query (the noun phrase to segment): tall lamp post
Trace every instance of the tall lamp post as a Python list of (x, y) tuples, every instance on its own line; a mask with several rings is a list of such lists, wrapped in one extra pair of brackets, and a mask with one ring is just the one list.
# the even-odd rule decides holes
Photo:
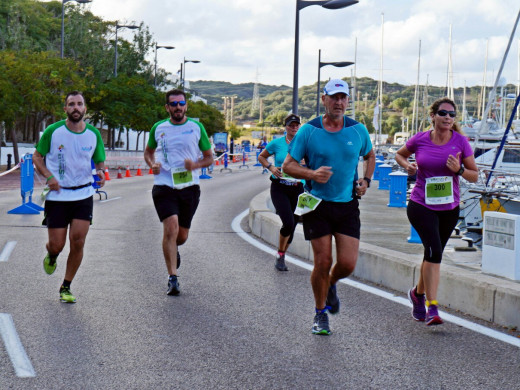
[(299, 47), (299, 11), (304, 8), (313, 5), (318, 5), (328, 9), (341, 9), (358, 3), (360, 0), (311, 0), (307, 1), (303, 0), (296, 0), (296, 10), (295, 33), (294, 67), (293, 74), (293, 92), (292, 113), (298, 114), (298, 69)]
[(154, 76), (154, 87), (158, 86), (157, 85), (157, 50), (161, 48), (164, 48), (168, 50), (175, 49), (175, 47), (171, 46), (165, 46), (157, 45), (157, 42), (155, 42), (155, 57)]
[(115, 45), (115, 52), (114, 71), (114, 77), (117, 77), (117, 70), (118, 52), (118, 29), (122, 28), (137, 29), (139, 28), (139, 26), (133, 25), (119, 25), (116, 21), (116, 26)]
[(61, 39), (60, 56), (63, 60), (64, 56), (64, 7), (65, 3), (72, 1), (75, 1), (80, 4), (89, 3), (93, 1), (91, 0), (62, 0), (62, 5), (61, 26)]
[(342, 62), (321, 62), (321, 48), (319, 51), (318, 72), (317, 94), (317, 99), (316, 116), (320, 116), (320, 71), (321, 67), (329, 65), (337, 67), (345, 67), (349, 66), (353, 64), (353, 62), (344, 61)]
[(185, 87), (185, 75), (186, 63), (199, 63), (202, 61), (198, 60), (186, 60), (184, 56), (183, 67), (181, 67), (182, 75), (182, 88), (184, 91)]

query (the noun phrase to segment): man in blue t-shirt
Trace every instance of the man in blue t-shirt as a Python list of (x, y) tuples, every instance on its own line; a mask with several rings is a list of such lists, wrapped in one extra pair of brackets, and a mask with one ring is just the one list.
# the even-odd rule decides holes
[[(343, 80), (333, 79), (326, 84), (322, 100), (325, 110), (325, 115), (315, 118), (301, 127), (291, 143), (288, 154), (283, 164), (283, 171), (293, 177), (306, 180), (307, 202), (313, 210), (303, 215), (303, 222), (305, 238), (311, 241), (314, 257), (314, 268), (311, 275), (311, 282), (315, 299), (316, 309), (312, 330), (313, 334), (330, 335), (327, 311), (334, 315), (339, 312), (339, 300), (336, 293), (336, 285), (337, 281), (350, 275), (355, 267), (358, 255), (360, 232), (359, 205), (358, 199), (365, 194), (375, 168), (375, 156), (367, 129), (364, 125), (344, 115), (349, 102), (349, 85)], [(332, 267), (332, 235), (336, 240), (337, 263)], [(363, 171), (363, 178), (358, 179), (358, 164), (360, 155), (364, 158)], [(305, 160), (306, 166), (299, 165), (301, 158)]]

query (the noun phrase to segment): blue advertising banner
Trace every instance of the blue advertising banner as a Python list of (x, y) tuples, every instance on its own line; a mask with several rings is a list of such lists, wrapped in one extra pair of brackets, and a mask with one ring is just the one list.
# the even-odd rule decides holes
[(214, 133), (213, 136), (213, 140), (215, 147), (215, 152), (219, 152), (222, 153), (227, 151), (227, 146), (228, 142), (227, 141), (228, 133), (224, 132), (220, 133)]

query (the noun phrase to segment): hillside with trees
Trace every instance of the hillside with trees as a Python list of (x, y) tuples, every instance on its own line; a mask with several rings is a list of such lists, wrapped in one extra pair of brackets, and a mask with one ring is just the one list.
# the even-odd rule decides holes
[[(235, 84), (211, 81), (196, 81), (190, 83), (198, 94), (207, 99), (209, 103), (222, 111), (222, 96), (236, 96), (233, 112), (233, 124), (238, 128), (245, 123), (250, 124), (256, 129), (265, 126), (282, 127), (285, 116), (290, 112), (292, 105), (292, 88), (285, 86), (280, 87), (258, 84), (259, 96), (262, 102), (262, 116), (259, 109), (252, 109), (254, 83)], [(412, 122), (415, 87), (392, 83), (383, 82), (382, 133), (392, 136), (398, 131), (414, 131)], [(366, 77), (356, 79), (355, 88), (351, 90), (351, 94), (355, 99), (355, 115), (357, 120), (365, 124), (371, 133), (375, 132), (373, 121), (378, 89), (378, 81)], [(429, 127), (427, 109), (435, 99), (446, 96), (447, 92), (446, 87), (441, 87), (420, 85), (418, 89), (418, 105), (417, 122), (420, 130)], [(317, 84), (299, 87), (299, 113), (305, 122), (316, 116), (317, 92)], [(467, 87), (465, 92), (467, 116), (477, 118), (481, 116), (481, 86)], [(464, 89), (457, 87), (454, 91), (456, 102), (461, 113), (463, 103)], [(515, 91), (514, 85), (507, 85), (505, 91)], [(352, 87), (352, 78), (344, 78)], [(323, 114), (323, 107), (321, 106), (319, 113)], [(325, 84), (325, 80), (321, 82), (322, 89)]]

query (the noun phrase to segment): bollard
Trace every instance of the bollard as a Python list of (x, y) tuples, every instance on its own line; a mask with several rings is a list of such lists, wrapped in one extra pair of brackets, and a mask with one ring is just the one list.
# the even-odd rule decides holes
[(223, 160), (224, 166), (224, 168), (221, 168), (220, 171), (221, 172), (228, 170), (226, 171), (232, 172), (232, 169), (230, 168), (228, 168), (228, 153), (226, 152), (225, 151)]
[(199, 175), (199, 178), (202, 179), (211, 179), (212, 177), (206, 174), (206, 168), (201, 168), (201, 175)]
[[(21, 185), (20, 185), (22, 200), (22, 204), (18, 207), (7, 212), (9, 214), (38, 214), (43, 208), (36, 204), (32, 202), (32, 197), (34, 182), (34, 169), (32, 161), (32, 154), (26, 154), (22, 160), (20, 178)], [(28, 196), (28, 200), (26, 203), (26, 196)]]
[(390, 180), (389, 175), (391, 172), (392, 168), (390, 165), (386, 164), (382, 164), (379, 168), (380, 177), (379, 181), (379, 185), (378, 189), (383, 190), (389, 190), (390, 188)]
[(380, 180), (380, 175), (379, 168), (383, 163), (384, 165), (384, 160), (380, 159), (376, 159), (375, 166), (375, 168), (373, 176), (373, 180)]
[(398, 171), (389, 174), (390, 182), (389, 200), (388, 207), (406, 207), (407, 197), (407, 182), (408, 174)]
[(257, 166), (262, 166), (260, 162), (259, 164), (259, 155), (261, 152), (257, 150), (256, 153), (256, 163), (252, 166), (259, 167)]
[(7, 154), (7, 170), (10, 170), (11, 168), (11, 164), (12, 154)]
[(413, 227), (414, 226), (410, 225), (411, 229), (411, 231), (410, 235), (407, 239), (408, 243), (417, 243), (421, 244), (422, 242), (417, 232)]
[(249, 166), (246, 163), (246, 153), (244, 149), (242, 157), (243, 164), (239, 166), (239, 169), (244, 168), (248, 168), (249, 170)]

